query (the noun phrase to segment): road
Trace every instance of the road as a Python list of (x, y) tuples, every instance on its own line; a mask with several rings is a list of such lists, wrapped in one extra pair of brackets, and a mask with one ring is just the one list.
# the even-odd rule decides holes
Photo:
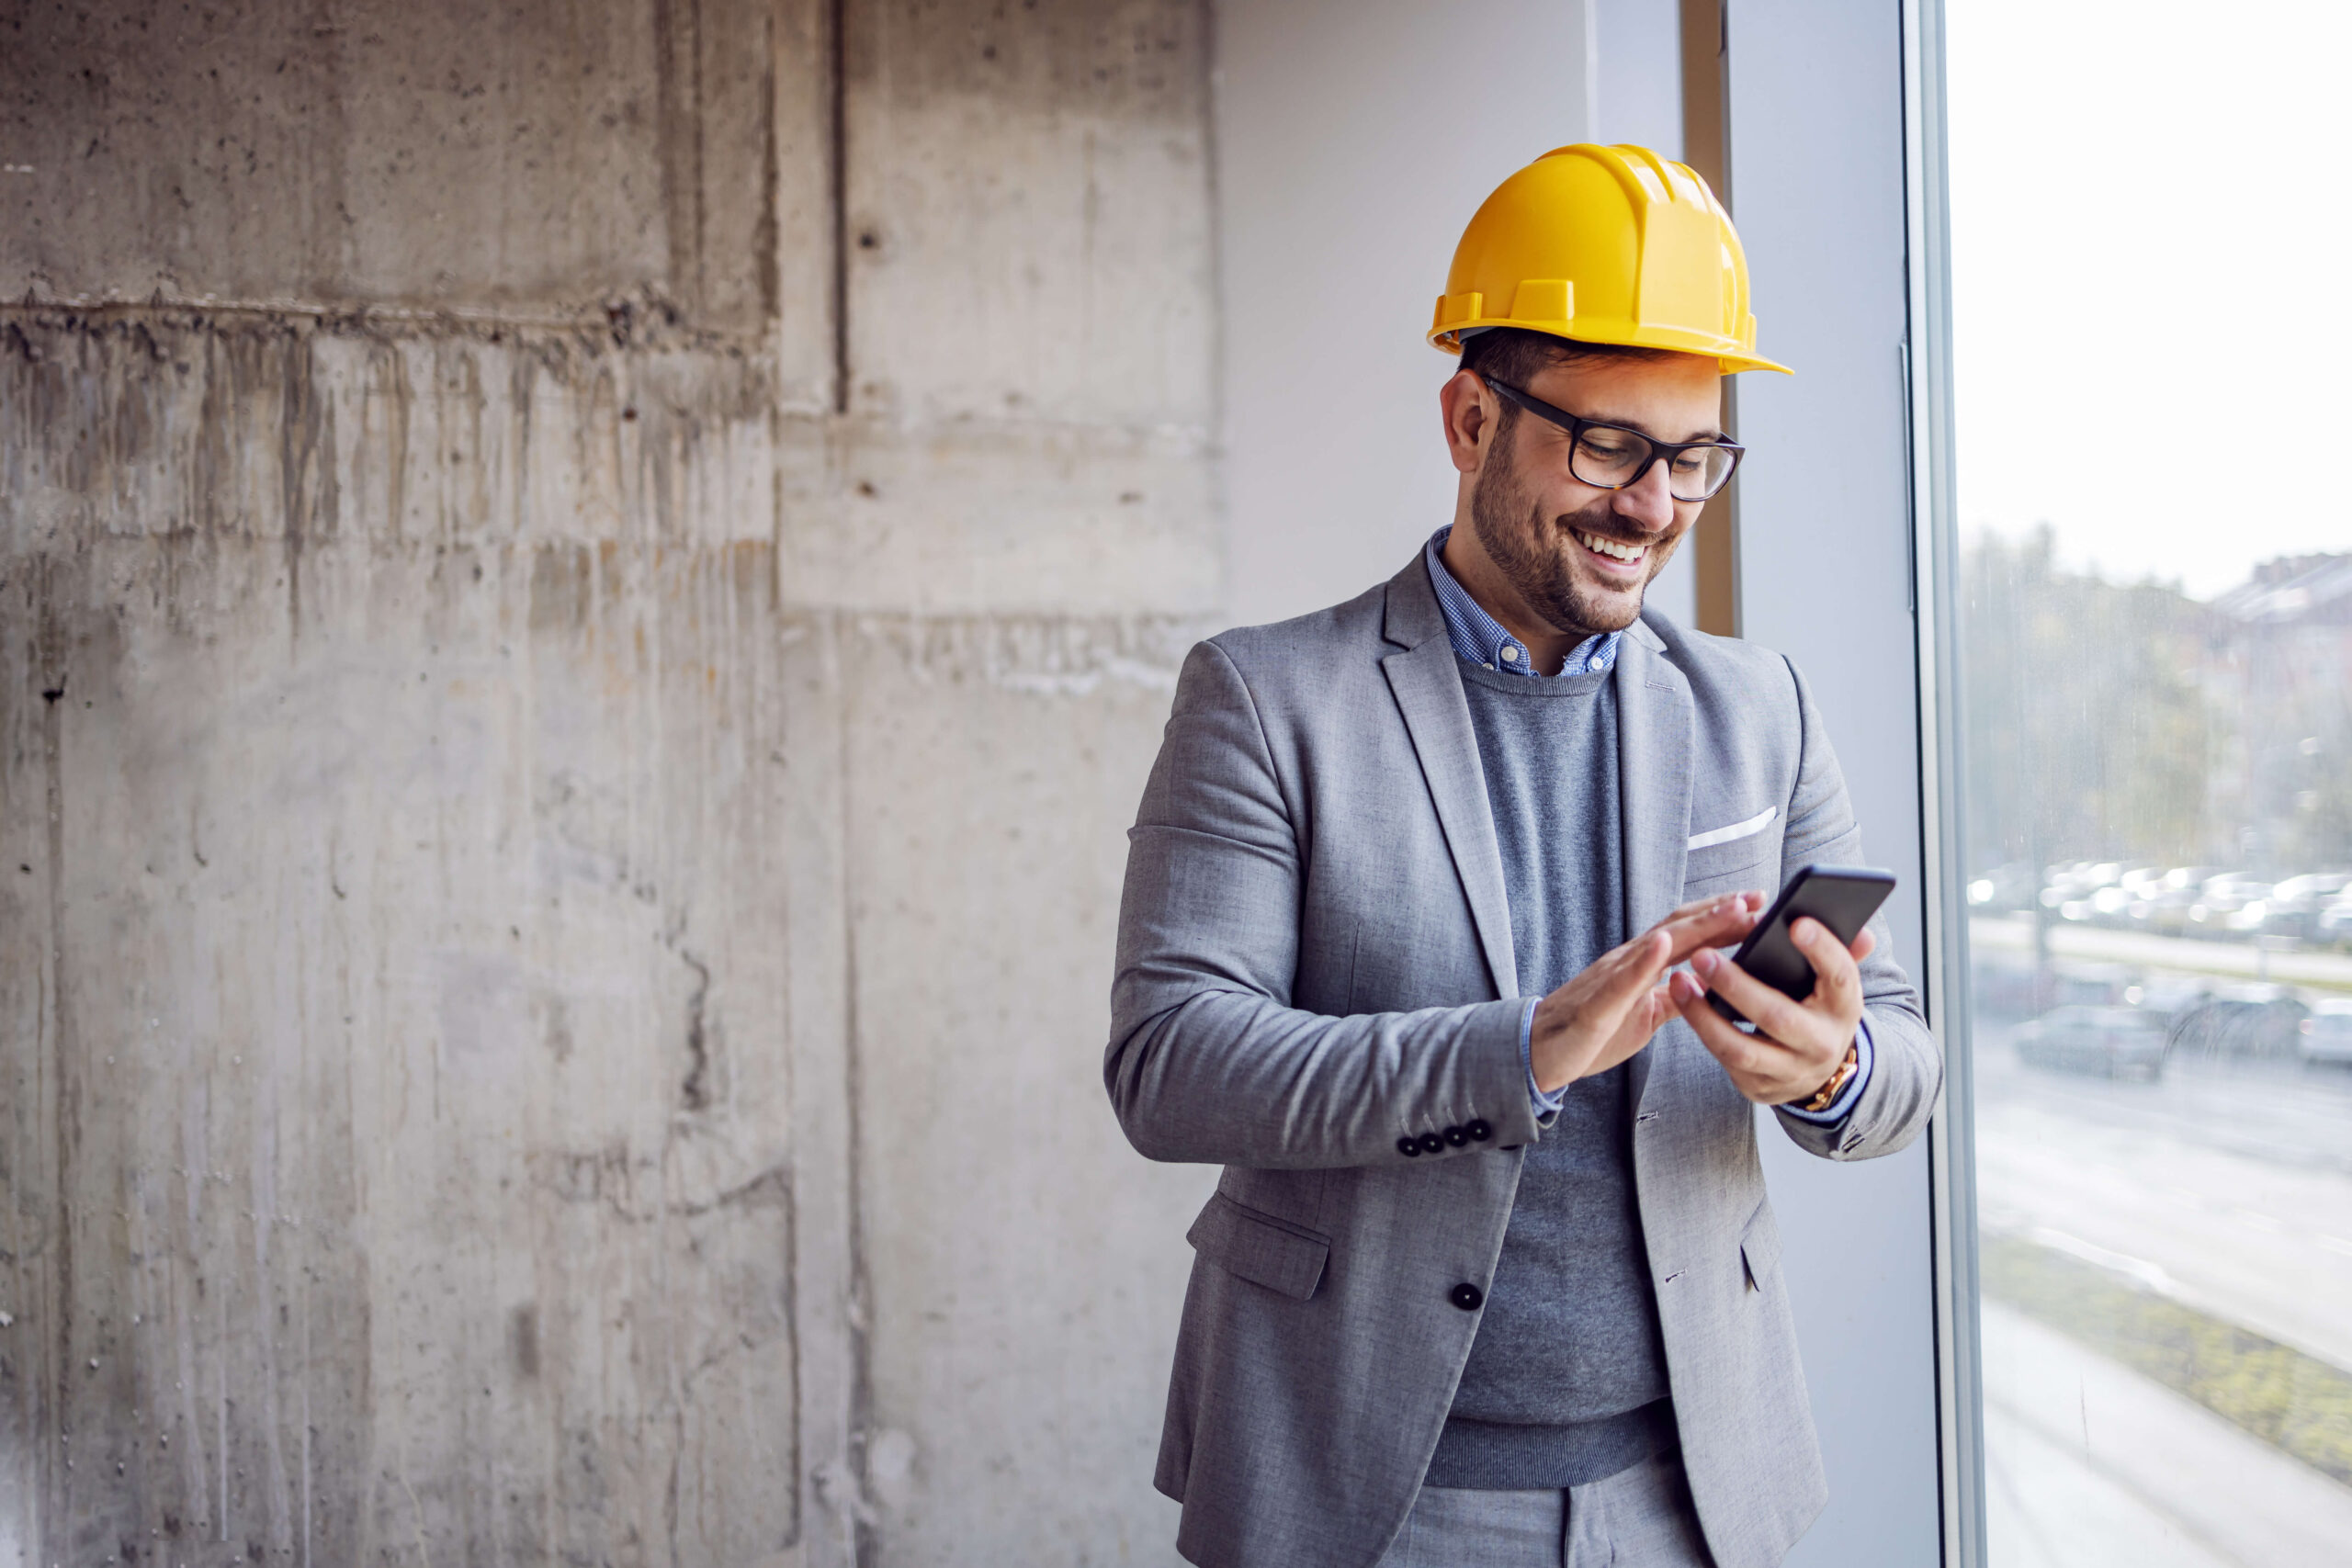
[[(2177, 1057), (2158, 1084), (2117, 1081), (2024, 1066), (2015, 1055), (2011, 1027), (1979, 1021), (1976, 1039), (1977, 1168), (1981, 1222), (1986, 1232), (2020, 1235), (2154, 1284), (2191, 1305), (2352, 1371), (2352, 1074), (2311, 1071), (2296, 1065)], [(2352, 1562), (2352, 1492), (2168, 1389), (1991, 1300), (1983, 1315), (1990, 1557), (1996, 1568), (2245, 1568)]]
[(1986, 1230), (2022, 1235), (2127, 1272), (2154, 1269), (2172, 1292), (2192, 1304), (2352, 1371), (2352, 1074), (2177, 1059), (2158, 1085), (2120, 1082), (2022, 1067), (2003, 1027), (1978, 1028), (1978, 1179), (1981, 1222)]

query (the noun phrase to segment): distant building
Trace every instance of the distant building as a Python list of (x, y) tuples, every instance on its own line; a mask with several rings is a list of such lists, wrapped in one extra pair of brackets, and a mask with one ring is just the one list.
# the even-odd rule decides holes
[(2241, 841), (2230, 846), (2245, 863), (2282, 874), (2352, 864), (2352, 553), (2285, 557), (2258, 566), (2249, 581), (2210, 602), (2210, 692), (2231, 736), (2212, 782), (2214, 819), (2241, 825)]

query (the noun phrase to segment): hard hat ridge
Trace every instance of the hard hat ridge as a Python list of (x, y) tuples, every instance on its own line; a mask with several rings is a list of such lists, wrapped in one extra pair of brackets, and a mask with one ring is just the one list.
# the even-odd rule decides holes
[(1483, 203), (1462, 235), (1427, 340), (1447, 352), (1458, 354), (1463, 333), (1505, 325), (1584, 342), (1713, 355), (1726, 374), (1747, 369), (1788, 369), (1758, 355), (1744, 253), (1727, 214), (1697, 172), (1645, 148), (1578, 143), (1553, 150), (1511, 175)]

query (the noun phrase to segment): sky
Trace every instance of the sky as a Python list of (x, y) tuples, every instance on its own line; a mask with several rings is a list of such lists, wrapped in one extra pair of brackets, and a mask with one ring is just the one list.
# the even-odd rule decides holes
[(2169, 580), (2205, 598), (2245, 580), (2256, 562), (2282, 554), (2352, 550), (2352, 496), (2335, 478), (2352, 441), (2352, 198), (2343, 174), (2352, 141), (2343, 74), (2352, 56), (2352, 4), (2301, 1), (1953, 0), (1947, 7), (1959, 507), (1963, 528), (2020, 534), (2047, 520), (2063, 561), (2120, 580)]

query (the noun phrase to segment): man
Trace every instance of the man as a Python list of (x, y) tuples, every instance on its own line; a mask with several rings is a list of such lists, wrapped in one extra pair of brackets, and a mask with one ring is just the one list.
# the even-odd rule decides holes
[[(1200, 1216), (1156, 1483), (1183, 1505), (1179, 1551), (1209, 1568), (1778, 1563), (1826, 1495), (1758, 1157), (1752, 1101), (1811, 1154), (1839, 1160), (1894, 1152), (1925, 1125), (1941, 1083), (1938, 1053), (1878, 921), (1848, 949), (1811, 920), (1794, 928), (1818, 984), (1801, 1004), (1765, 988), (1717, 951), (1744, 936), (1787, 869), (1860, 859), (1860, 837), (1817, 712), (1785, 660), (1642, 614), (1643, 592), (1740, 457), (1718, 425), (1722, 374), (1760, 367), (1737, 237), (1702, 181), (1642, 149), (1573, 146), (1538, 159), (1490, 196), (1463, 238), (1430, 340), (1464, 356), (1439, 399), (1459, 485), (1453, 522), (1385, 584), (1315, 615), (1224, 634), (1192, 650), (1131, 840), (1105, 1080), (1128, 1137), (1149, 1158), (1223, 1164), (1218, 1191)], [(1713, 990), (1759, 1025), (1746, 1034), (1710, 1008)]]

